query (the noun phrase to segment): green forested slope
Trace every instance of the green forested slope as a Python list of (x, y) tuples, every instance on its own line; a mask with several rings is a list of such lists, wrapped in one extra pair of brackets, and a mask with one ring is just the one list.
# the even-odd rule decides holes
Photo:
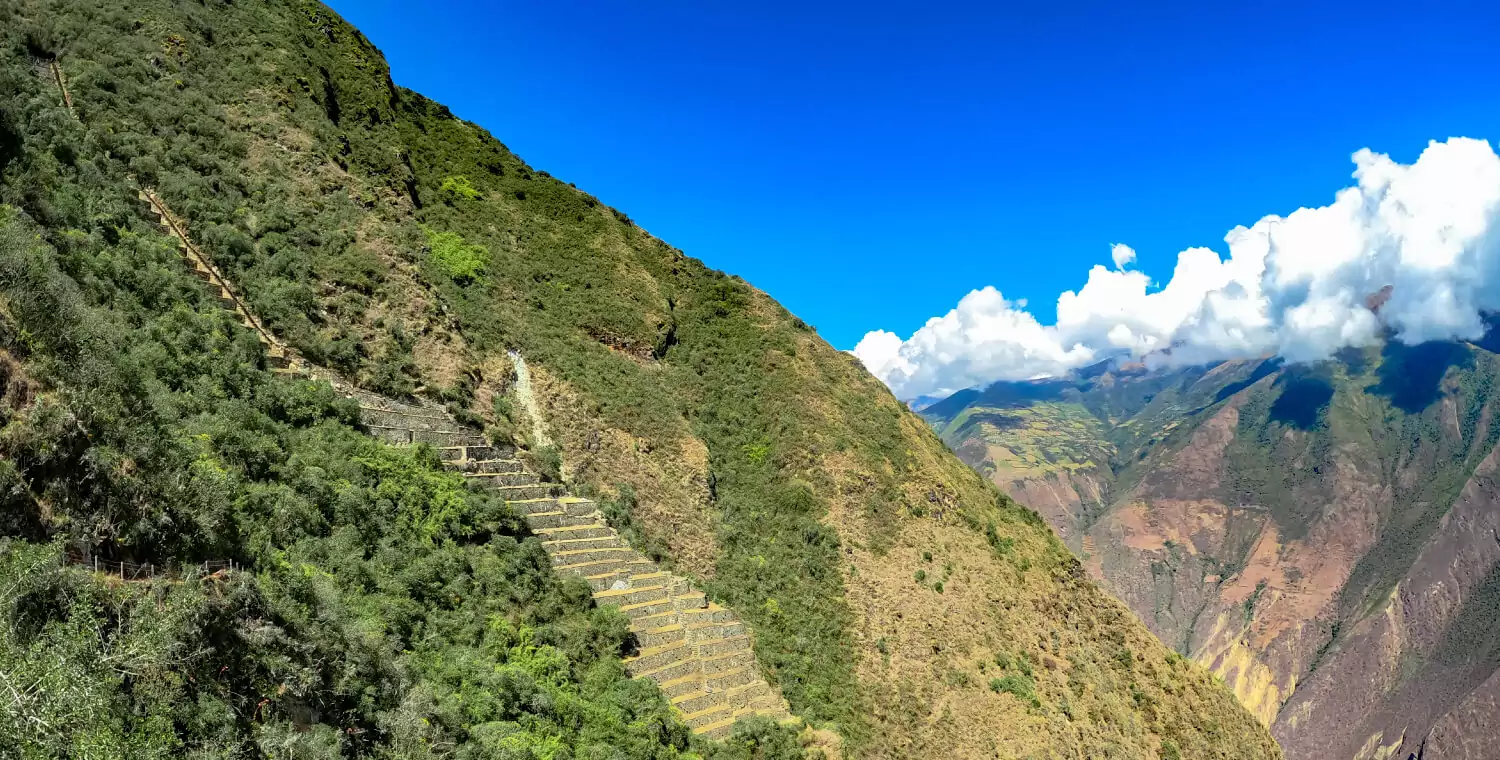
[[(617, 614), (589, 607), (587, 589), (559, 581), (513, 515), (439, 470), (431, 454), (382, 447), (359, 435), (353, 414), (328, 387), (272, 376), (254, 338), (218, 310), (131, 201), (136, 187), (154, 187), (271, 329), (308, 358), (382, 394), (427, 394), (496, 436), (513, 436), (578, 490), (604, 496), (614, 516), (753, 625), (757, 658), (799, 716), (836, 733), (854, 756), (1117, 753), (1121, 756), (1271, 757), (1275, 745), (1205, 674), (1172, 657), (1077, 574), (1076, 562), (1035, 518), (972, 475), (866, 372), (761, 293), (670, 248), (591, 196), (528, 166), (487, 133), (391, 82), (380, 53), (320, 4), (302, 2), (27, 2), (0, 5), (0, 203), (5, 204), (0, 312), (11, 383), (0, 451), (6, 538), (3, 602), (12, 622), (0, 643), (0, 672), (27, 695), (0, 725), (34, 756), (219, 756), (668, 757), (691, 748), (654, 688), (625, 681), (617, 659), (626, 632)], [(1024, 676), (962, 678), (940, 646), (894, 649), (871, 631), (901, 609), (859, 589), (887, 572), (910, 578), (908, 545), (921, 538), (970, 562), (987, 595), (965, 596), (956, 577), (937, 629), (977, 634), (977, 659), (1027, 663)], [(233, 558), (246, 569), (217, 580), (113, 585), (61, 561), (70, 547), (161, 565)], [(505, 351), (518, 349), (536, 369), (558, 449), (549, 448), (503, 399)], [(759, 725), (742, 741), (697, 751), (768, 757), (800, 752), (785, 730)], [(979, 712), (943, 718), (949, 704), (984, 705)]]

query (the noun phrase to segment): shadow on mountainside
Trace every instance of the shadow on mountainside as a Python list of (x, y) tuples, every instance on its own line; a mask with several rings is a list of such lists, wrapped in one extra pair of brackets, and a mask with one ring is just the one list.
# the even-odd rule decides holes
[(1244, 379), (1225, 386), (1215, 396), (1214, 403), (1224, 401), (1279, 369), (1284, 362), (1280, 357), (1274, 357), (1263, 361)]
[(1282, 390), (1269, 409), (1269, 419), (1305, 431), (1316, 427), (1322, 413), (1332, 400), (1335, 391), (1328, 367), (1324, 366), (1317, 369), (1298, 367), (1278, 378), (1274, 384)]
[(1376, 370), (1377, 382), (1366, 388), (1370, 393), (1387, 398), (1393, 406), (1408, 414), (1418, 414), (1441, 396), (1441, 383), (1448, 370), (1456, 366), (1468, 366), (1472, 360), (1468, 350), (1463, 344), (1447, 341), (1431, 341), (1413, 346), (1409, 346), (1397, 340), (1389, 340), (1383, 347), (1380, 367)]

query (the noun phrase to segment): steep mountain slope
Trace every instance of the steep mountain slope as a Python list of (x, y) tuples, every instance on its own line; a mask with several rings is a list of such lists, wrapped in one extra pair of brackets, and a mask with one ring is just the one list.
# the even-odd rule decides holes
[(1499, 717), (1494, 699), (1500, 616), (1493, 586), (1500, 573), (1493, 478), (1500, 427), (1493, 423), (1500, 358), (1480, 344), (1432, 343), (1410, 346), (1392, 342), (1313, 365), (1286, 366), (1274, 358), (1150, 372), (1141, 366), (1099, 366), (1064, 380), (1001, 384), (953, 396), (923, 412), (961, 457), (1019, 500), (1036, 505), (1097, 577), (1125, 601), (1162, 640), (1219, 673), (1294, 758), (1481, 757), (1494, 750), (1486, 741)]
[[(327, 385), (273, 372), (293, 356), (384, 397), (441, 404), (447, 417), (516, 444), (533, 471), (598, 501), (612, 533), (743, 620), (761, 678), (817, 730), (802, 740), (862, 757), (965, 756), (1278, 757), (1273, 741), (1206, 672), (1163, 648), (1118, 603), (1102, 594), (1035, 514), (1010, 502), (961, 463), (872, 377), (763, 294), (670, 248), (591, 196), (528, 166), (485, 132), (391, 82), (379, 51), (318, 3), (79, 2), (0, 5), (0, 203), (4, 203), (3, 335), (18, 376), (2, 447), (7, 576), (33, 579), (26, 593), (0, 597), (12, 610), (0, 671), (48, 682), (3, 728), (18, 737), (33, 717), (60, 726), (75, 705), (88, 704), (99, 756), (194, 755), (592, 757), (611, 747), (632, 757), (786, 757), (802, 750), (783, 727), (751, 721), (728, 746), (695, 741), (654, 681), (625, 678), (632, 640), (615, 604), (592, 605), (589, 585), (562, 580), (524, 514), (442, 468), (435, 451), (381, 446), (360, 432), (380, 432)], [(113, 584), (63, 563), (68, 549), (154, 567), (234, 558), (230, 583)], [(149, 187), (224, 282), (208, 291), (135, 198)], [(48, 734), (36, 754), (59, 754), (72, 738)], [(33, 673), (22, 664), (45, 661), (75, 669)], [(510, 351), (528, 359), (529, 374), (514, 372)]]

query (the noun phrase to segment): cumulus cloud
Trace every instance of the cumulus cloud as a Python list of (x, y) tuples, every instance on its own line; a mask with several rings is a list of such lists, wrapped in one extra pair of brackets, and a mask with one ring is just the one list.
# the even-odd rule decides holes
[[(1408, 344), (1435, 339), (1475, 339), (1483, 333), (1482, 311), (1500, 310), (1500, 158), (1486, 141), (1457, 138), (1431, 144), (1412, 165), (1364, 149), (1353, 155), (1355, 184), (1338, 192), (1330, 205), (1266, 217), (1226, 233), (1227, 257), (1205, 247), (1180, 252), (1172, 276), (1160, 290), (1151, 290), (1151, 277), (1132, 269), (1136, 251), (1121, 243), (1111, 247), (1112, 269), (1096, 264), (1080, 289), (1059, 295), (1056, 323), (1043, 326), (1018, 301), (1008, 300), (994, 286), (972, 291), (945, 315), (933, 318), (906, 340), (884, 329), (868, 333), (852, 352), (903, 399), (995, 382), (1058, 375), (1109, 356), (1151, 357), (1158, 362), (1191, 363), (1276, 353), (1291, 361), (1323, 360), (1342, 347), (1368, 345), (1388, 329)], [(1389, 297), (1376, 313), (1369, 308), (1368, 297), (1391, 285)]]

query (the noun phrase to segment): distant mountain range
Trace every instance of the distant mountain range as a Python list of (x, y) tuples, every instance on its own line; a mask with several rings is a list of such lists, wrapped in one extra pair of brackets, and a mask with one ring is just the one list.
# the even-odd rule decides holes
[(961, 458), (1016, 499), (1038, 510), (1083, 560), (1088, 572), (1125, 601), (1163, 641), (1216, 671), (1296, 760), (1495, 757), (1493, 738), (1500, 735), (1500, 439), (1497, 342), (1492, 335), (1478, 342), (1385, 343), (1314, 364), (1290, 365), (1271, 357), (1152, 371), (1140, 364), (1101, 363), (1063, 379), (998, 383), (918, 408)]

